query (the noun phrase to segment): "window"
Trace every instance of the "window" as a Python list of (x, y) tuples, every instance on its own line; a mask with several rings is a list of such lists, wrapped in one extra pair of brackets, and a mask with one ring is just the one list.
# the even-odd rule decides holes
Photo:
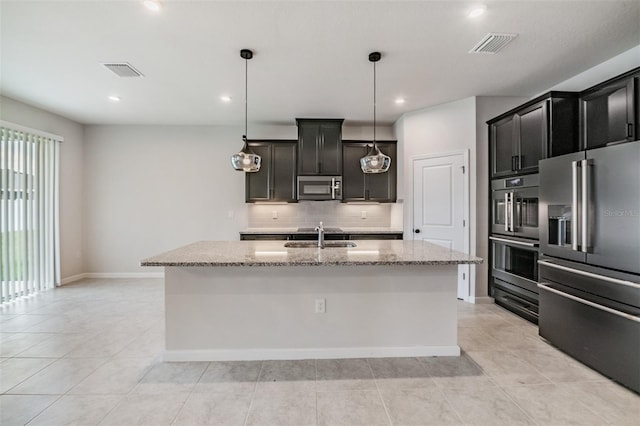
[(60, 284), (59, 255), (58, 198), (59, 150), (61, 137), (40, 132), (5, 122), (0, 122), (0, 256), (1, 302), (5, 303), (15, 299)]

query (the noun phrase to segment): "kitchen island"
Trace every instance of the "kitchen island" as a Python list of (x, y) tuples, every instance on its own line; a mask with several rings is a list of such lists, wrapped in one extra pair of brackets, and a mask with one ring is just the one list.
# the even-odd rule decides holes
[(166, 361), (190, 361), (425, 356), (456, 356), (461, 352), (457, 343), (457, 269), (459, 264), (479, 264), (482, 259), (421, 241), (356, 241), (356, 247), (338, 248), (287, 248), (284, 241), (201, 241), (143, 260), (141, 266), (161, 266), (165, 268)]

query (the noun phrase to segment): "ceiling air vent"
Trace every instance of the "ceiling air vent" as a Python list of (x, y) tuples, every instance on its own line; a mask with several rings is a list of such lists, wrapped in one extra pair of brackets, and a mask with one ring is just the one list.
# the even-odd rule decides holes
[(144, 75), (133, 67), (133, 66), (126, 62), (106, 62), (101, 64), (120, 77), (140, 77)]
[(496, 53), (506, 46), (510, 42), (517, 36), (517, 34), (495, 33), (489, 33), (478, 43), (468, 52), (471, 53), (487, 53), (492, 54)]

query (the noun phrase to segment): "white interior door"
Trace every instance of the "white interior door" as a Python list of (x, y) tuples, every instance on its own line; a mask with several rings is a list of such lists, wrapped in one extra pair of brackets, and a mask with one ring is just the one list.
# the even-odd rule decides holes
[[(469, 253), (468, 218), (468, 158), (466, 152), (429, 156), (413, 159), (413, 239), (421, 239), (451, 249), (463, 252)], [(469, 295), (469, 265), (464, 265), (459, 268), (458, 293), (458, 298), (467, 300)]]

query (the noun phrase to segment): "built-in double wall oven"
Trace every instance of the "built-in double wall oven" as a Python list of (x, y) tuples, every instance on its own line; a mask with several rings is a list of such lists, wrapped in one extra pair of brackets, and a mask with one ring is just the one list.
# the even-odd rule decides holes
[(537, 324), (538, 312), (538, 267), (539, 245), (538, 190), (539, 178), (537, 174), (493, 180), (491, 186), (491, 248), (490, 289), (496, 303)]

